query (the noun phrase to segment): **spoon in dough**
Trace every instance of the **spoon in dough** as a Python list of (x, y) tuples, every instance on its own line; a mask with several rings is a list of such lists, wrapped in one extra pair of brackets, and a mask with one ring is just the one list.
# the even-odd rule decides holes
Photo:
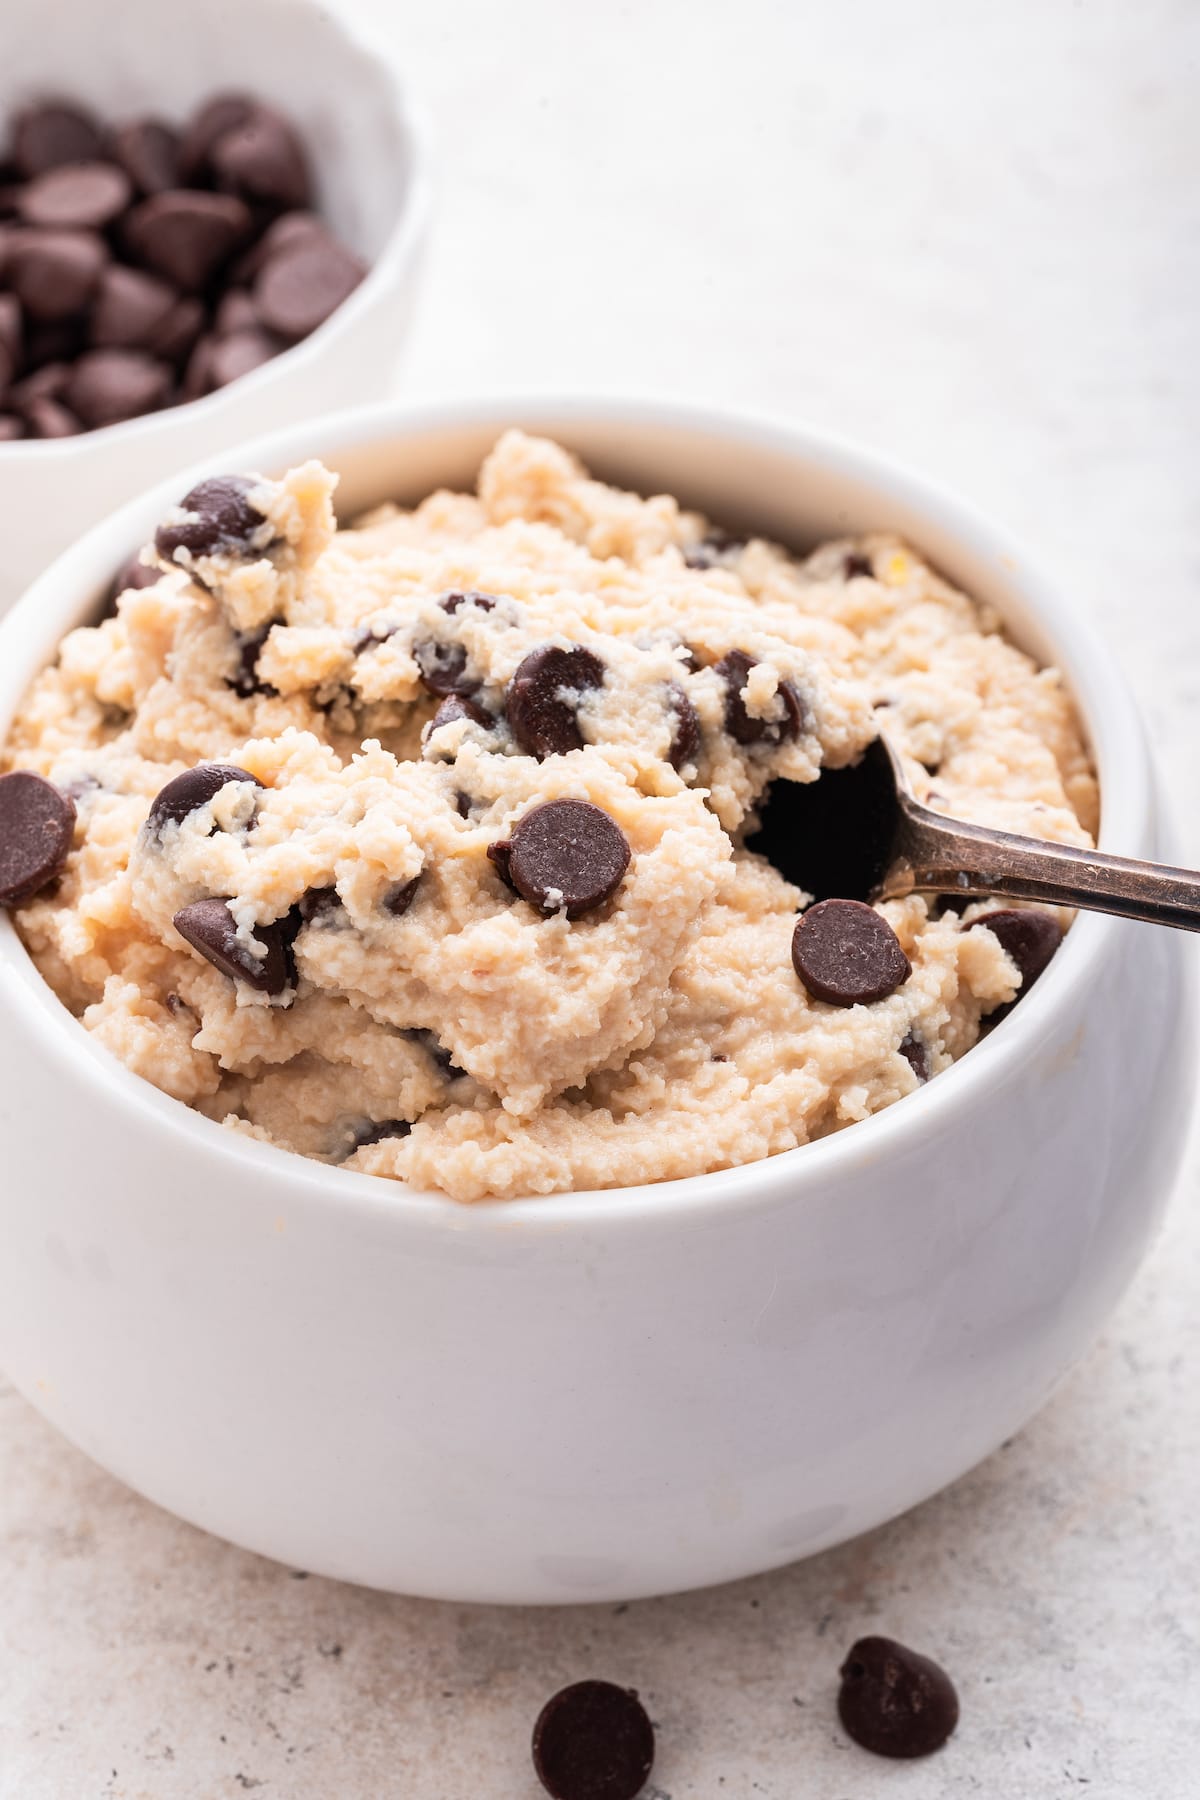
[(815, 784), (775, 782), (763, 811), (761, 830), (747, 845), (768, 857), (785, 877), (817, 896), (859, 898), (874, 902), (926, 891), (967, 898), (995, 896), (1105, 912), (1200, 932), (1200, 873), (1022, 836), (947, 817), (921, 804), (909, 788), (898, 755), (881, 735), (852, 769), (825, 771)]

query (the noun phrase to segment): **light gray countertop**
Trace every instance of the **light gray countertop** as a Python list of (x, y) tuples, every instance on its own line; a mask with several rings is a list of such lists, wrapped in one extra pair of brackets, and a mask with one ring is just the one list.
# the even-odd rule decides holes
[[(1113, 643), (1143, 703), (1190, 860), (1200, 863), (1200, 362), (1199, 11), (1190, 0), (1016, 0), (1007, 7), (857, 0), (819, 9), (758, 0), (571, 7), (560, 0), (452, 0), (418, 11), (362, 0), (426, 97), (440, 136), (440, 216), (403, 386), (415, 399), (523, 387), (666, 393), (801, 416), (905, 458), (969, 496), (1022, 537)], [(619, 1608), (512, 1611), (381, 1597), (275, 1567), (180, 1525), (100, 1473), (0, 1385), (0, 1800), (332, 1800), (534, 1800), (527, 1745), (534, 1714), (555, 1686), (593, 1672), (639, 1687), (660, 1727), (655, 1799), (875, 1800), (876, 1796), (1181, 1800), (1200, 1791), (1200, 1216), (1196, 1138), (1164, 1236), (1100, 1343), (1033, 1425), (956, 1487), (902, 1520), (810, 1563), (724, 1589)], [(831, 1704), (840, 1655), (865, 1630), (889, 1631), (941, 1656), (960, 1684), (963, 1724), (941, 1757), (911, 1766), (877, 1763), (845, 1742)]]

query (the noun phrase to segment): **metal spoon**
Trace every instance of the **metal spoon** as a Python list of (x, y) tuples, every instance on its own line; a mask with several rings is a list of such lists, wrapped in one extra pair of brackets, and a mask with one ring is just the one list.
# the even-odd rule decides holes
[(747, 846), (768, 856), (782, 874), (821, 899), (835, 896), (879, 901), (923, 891), (969, 897), (991, 895), (1096, 910), (1200, 932), (1200, 873), (1025, 837), (948, 818), (921, 804), (912, 793), (894, 749), (880, 736), (853, 769), (827, 771), (812, 785), (775, 782), (762, 815), (762, 830)]

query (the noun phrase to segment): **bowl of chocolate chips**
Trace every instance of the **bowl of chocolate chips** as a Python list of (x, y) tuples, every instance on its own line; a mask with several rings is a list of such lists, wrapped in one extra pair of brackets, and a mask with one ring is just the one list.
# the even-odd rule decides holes
[(231, 12), (212, 6), (183, 9), (169, 21), (142, 0), (73, 11), (70, 32), (48, 31), (44, 10), (23, 2), (6, 11), (4, 68), (0, 76), (0, 482), (6, 525), (0, 552), (0, 608), (6, 607), (51, 558), (80, 532), (162, 473), (250, 433), (377, 394), (394, 366), (410, 304), (427, 205), (420, 128), (393, 69), (345, 24), (318, 5), (255, 0)]

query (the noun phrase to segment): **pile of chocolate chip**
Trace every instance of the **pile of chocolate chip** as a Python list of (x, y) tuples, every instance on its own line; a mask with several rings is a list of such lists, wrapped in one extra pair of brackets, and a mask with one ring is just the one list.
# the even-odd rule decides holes
[(0, 440), (63, 438), (199, 398), (239, 378), (310, 334), (351, 294), (366, 270), (311, 210), (312, 188), (306, 155), (295, 129), (278, 111), (243, 94), (220, 94), (207, 101), (180, 129), (144, 116), (104, 126), (76, 105), (44, 101), (16, 115), (0, 155)]

